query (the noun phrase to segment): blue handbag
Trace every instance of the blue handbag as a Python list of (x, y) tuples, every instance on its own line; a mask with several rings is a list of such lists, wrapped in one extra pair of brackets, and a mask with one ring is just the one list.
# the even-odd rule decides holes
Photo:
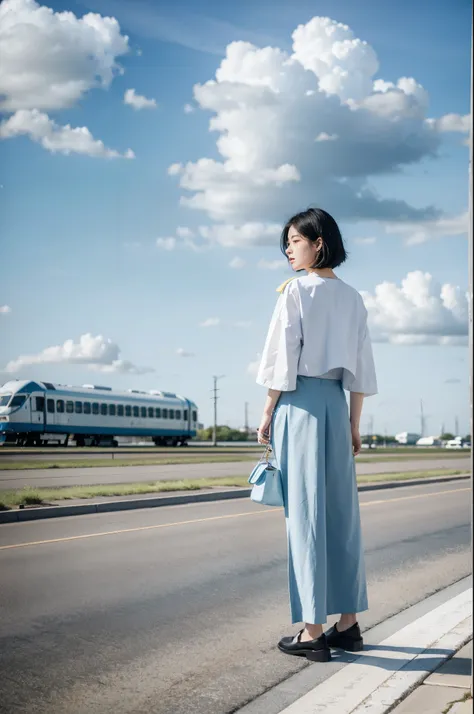
[(253, 469), (248, 480), (253, 486), (250, 496), (251, 500), (264, 505), (280, 507), (284, 505), (281, 476), (281, 471), (269, 462), (268, 457), (272, 449), (269, 445), (265, 451), (264, 455)]

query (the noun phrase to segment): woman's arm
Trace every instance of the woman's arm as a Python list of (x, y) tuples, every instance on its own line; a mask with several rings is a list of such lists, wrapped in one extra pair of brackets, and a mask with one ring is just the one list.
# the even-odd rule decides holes
[(364, 398), (365, 394), (360, 392), (354, 392), (350, 391), (350, 417), (353, 451), (354, 456), (358, 455), (361, 449), (361, 441), (359, 428), (360, 426), (360, 420)]
[(264, 415), (271, 415), (273, 412), (277, 402), (281, 394), (281, 391), (273, 389), (269, 389), (268, 392), (263, 411)]
[(360, 426), (360, 420), (363, 404), (365, 394), (360, 392), (354, 392), (350, 391), (350, 416), (351, 428), (355, 428), (358, 430)]
[(270, 441), (270, 428), (272, 419), (272, 415), (277, 402), (281, 394), (280, 390), (269, 389), (263, 411), (262, 419), (258, 430), (257, 437), (258, 442), (262, 444), (268, 444)]

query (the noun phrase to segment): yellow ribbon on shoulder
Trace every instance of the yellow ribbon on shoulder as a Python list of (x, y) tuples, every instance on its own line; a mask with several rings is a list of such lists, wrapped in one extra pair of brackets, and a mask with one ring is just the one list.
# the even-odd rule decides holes
[(297, 278), (292, 277), (284, 281), (276, 290), (277, 292), (282, 293), (284, 290), (287, 284)]

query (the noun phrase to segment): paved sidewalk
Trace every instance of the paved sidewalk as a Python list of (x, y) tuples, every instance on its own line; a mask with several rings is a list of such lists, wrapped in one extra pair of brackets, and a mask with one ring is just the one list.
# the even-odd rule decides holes
[(411, 694), (392, 710), (393, 714), (473, 714), (473, 702), (471, 696), (472, 656), (473, 646), (472, 640), (426, 678), (423, 683), (414, 690)]
[[(470, 696), (472, 649), (472, 585), (470, 576), (402, 612), (387, 621), (364, 633), (364, 651), (359, 654), (334, 652), (333, 662), (310, 666), (238, 710), (240, 714), (389, 714), (465, 714), (472, 711), (472, 701), (466, 698)], [(307, 687), (311, 679), (315, 685)]]

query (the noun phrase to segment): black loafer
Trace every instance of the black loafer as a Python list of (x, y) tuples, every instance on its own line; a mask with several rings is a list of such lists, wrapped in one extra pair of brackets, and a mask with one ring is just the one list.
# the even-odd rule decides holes
[(308, 641), (300, 642), (300, 637), (304, 630), (301, 630), (295, 637), (283, 637), (278, 644), (279, 649), (286, 654), (297, 656), (305, 656), (308, 660), (318, 662), (327, 662), (331, 660), (331, 653), (324, 634), (318, 638)]
[(338, 648), (353, 652), (363, 651), (363, 640), (358, 623), (355, 624), (342, 632), (337, 631), (337, 623), (325, 633), (328, 646), (334, 648)]

